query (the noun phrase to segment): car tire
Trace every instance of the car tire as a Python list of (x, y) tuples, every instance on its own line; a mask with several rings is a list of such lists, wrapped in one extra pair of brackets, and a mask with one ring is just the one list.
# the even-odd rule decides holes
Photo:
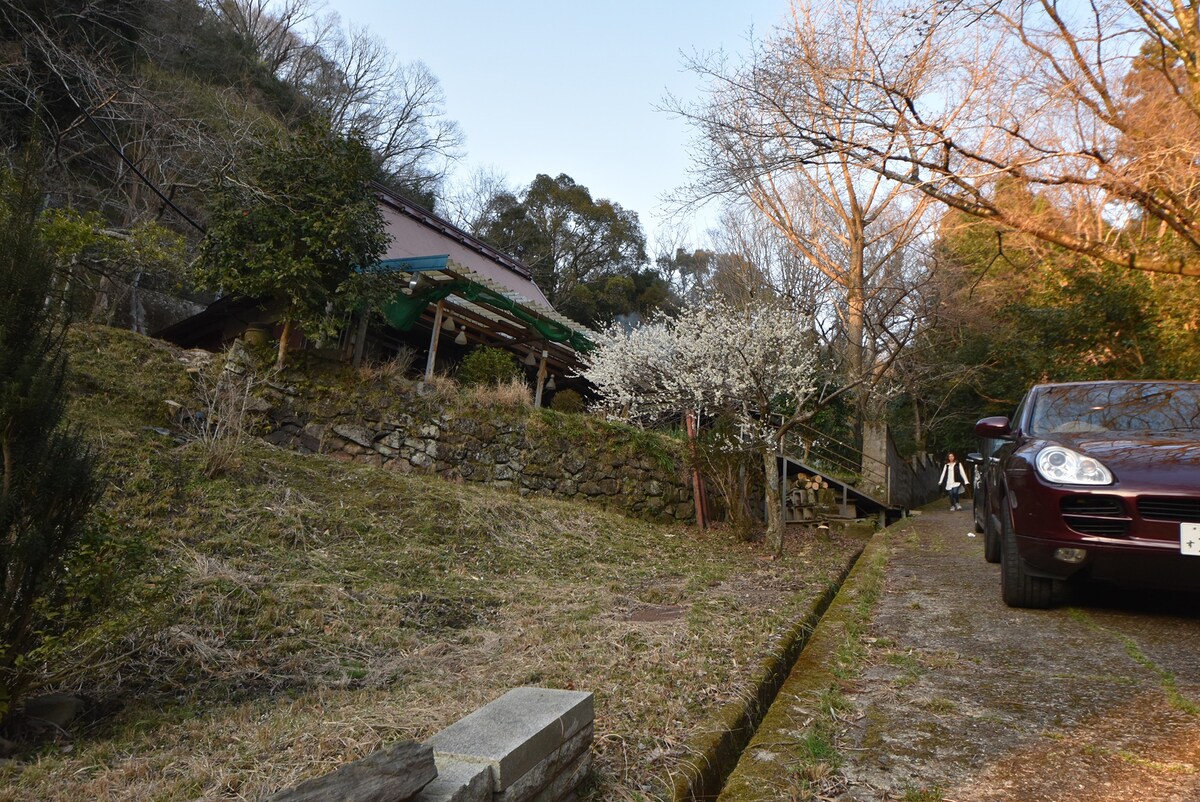
[(1001, 568), (1002, 598), (1009, 607), (1045, 609), (1060, 601), (1065, 592), (1065, 582), (1057, 580), (1029, 575), (1024, 561), (1019, 554), (1009, 511), (1005, 508), (1000, 515), (1002, 533)]
[(986, 562), (994, 564), (1000, 563), (1001, 559), (1002, 547), (1000, 535), (996, 530), (990, 511), (985, 510), (985, 515), (983, 531), (984, 551), (984, 557)]

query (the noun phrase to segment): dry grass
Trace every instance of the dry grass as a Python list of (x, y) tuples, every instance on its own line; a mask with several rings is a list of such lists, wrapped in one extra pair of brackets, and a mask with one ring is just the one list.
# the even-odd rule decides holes
[(760, 658), (803, 614), (844, 565), (853, 541), (810, 534), (792, 537), (784, 560), (768, 562), (761, 550), (724, 533), (646, 524), (587, 505), (521, 498), (514, 494), (304, 456), (252, 444), (233, 473), (213, 479), (197, 478), (203, 454), (140, 430), (109, 430), (114, 480), (107, 513), (114, 525), (138, 529), (157, 544), (171, 591), (138, 629), (130, 630), (70, 688), (95, 700), (91, 717), (68, 734), (43, 742), (0, 768), (0, 800), (135, 800), (255, 799), (367, 753), (395, 738), (424, 738), (517, 685), (583, 689), (596, 693), (595, 765), (588, 800), (659, 799), (696, 740), (714, 728), (721, 707), (747, 697)]
[(463, 401), (470, 406), (487, 408), (502, 407), (531, 407), (533, 403), (533, 392), (522, 379), (513, 379), (505, 383), (489, 383), (473, 385), (462, 389)]
[(419, 392), (423, 395), (440, 404), (449, 405), (457, 403), (461, 396), (462, 388), (456, 380), (448, 375), (435, 373), (429, 379), (420, 381)]
[(412, 380), (407, 375), (416, 361), (417, 353), (416, 349), (403, 344), (391, 358), (381, 362), (365, 364), (358, 369), (362, 380), (368, 383), (376, 383), (386, 386), (401, 386), (406, 387), (412, 384)]

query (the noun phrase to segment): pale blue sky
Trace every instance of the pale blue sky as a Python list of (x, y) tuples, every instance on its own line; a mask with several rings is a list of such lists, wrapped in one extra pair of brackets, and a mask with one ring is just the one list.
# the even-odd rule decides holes
[(405, 60), (422, 60), (439, 79), (446, 94), (448, 116), (459, 123), (466, 138), (467, 159), (458, 171), (487, 166), (506, 174), (512, 184), (525, 185), (539, 173), (567, 173), (598, 197), (608, 198), (638, 213), (649, 235), (658, 227), (659, 197), (686, 181), (688, 131), (682, 122), (656, 110), (668, 92), (685, 97), (695, 96), (698, 79), (684, 69), (682, 52), (723, 50), (744, 54), (752, 27), (759, 38), (788, 14), (788, 0), (610, 0), (602, 3), (457, 0), (417, 3), (392, 0), (327, 0), (327, 8), (340, 14), (346, 24), (366, 25)]

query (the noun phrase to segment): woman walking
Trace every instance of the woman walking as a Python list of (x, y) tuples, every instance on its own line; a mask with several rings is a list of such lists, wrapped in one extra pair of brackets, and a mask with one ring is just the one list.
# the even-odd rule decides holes
[(950, 496), (950, 510), (961, 510), (962, 508), (959, 502), (960, 493), (969, 481), (962, 463), (957, 463), (955, 453), (948, 453), (946, 463), (943, 468), (939, 480), (939, 486), (943, 487)]

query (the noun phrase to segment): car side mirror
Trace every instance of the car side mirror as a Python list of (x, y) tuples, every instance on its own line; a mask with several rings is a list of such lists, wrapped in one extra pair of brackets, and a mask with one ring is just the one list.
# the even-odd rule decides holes
[(969, 452), (965, 458), (968, 463), (975, 465), (980, 465), (983, 461), (983, 457), (981, 453), (977, 452)]
[(1015, 436), (1011, 428), (1008, 417), (998, 416), (985, 418), (978, 421), (975, 426), (975, 434), (980, 437), (1007, 440), (1014, 440)]

